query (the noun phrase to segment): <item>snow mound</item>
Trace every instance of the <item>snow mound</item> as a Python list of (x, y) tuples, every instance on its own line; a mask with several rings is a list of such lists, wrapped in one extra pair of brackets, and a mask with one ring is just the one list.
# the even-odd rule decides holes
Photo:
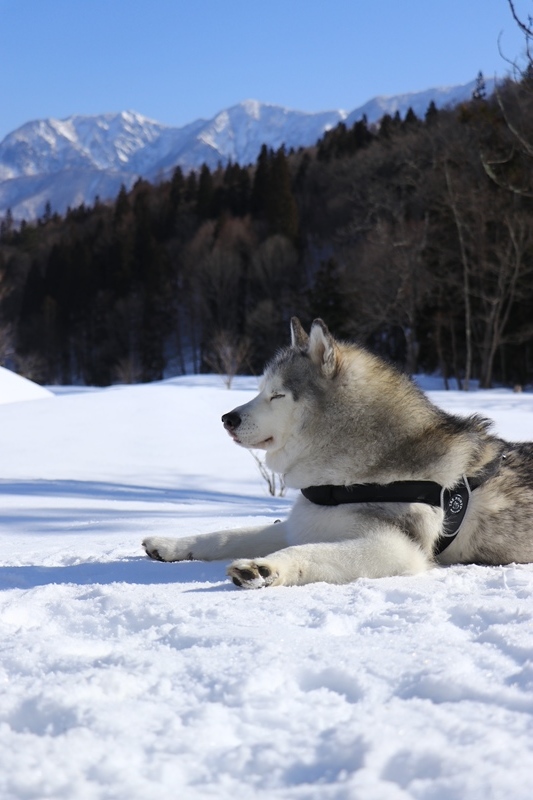
[(19, 375), (7, 369), (0, 367), (0, 404), (4, 404), (23, 401), (41, 399), (54, 396), (50, 391)]

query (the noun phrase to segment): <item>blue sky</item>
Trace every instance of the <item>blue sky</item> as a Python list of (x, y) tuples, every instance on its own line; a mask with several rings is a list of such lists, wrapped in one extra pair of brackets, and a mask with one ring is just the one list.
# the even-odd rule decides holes
[[(0, 139), (26, 121), (53, 116), (61, 119), (72, 114), (91, 114), (132, 109), (168, 125), (182, 125), (200, 117), (209, 118), (222, 109), (249, 98), (309, 111), (342, 108), (349, 111), (378, 94), (394, 94), (468, 82), (482, 70), (486, 76), (504, 75), (509, 69), (498, 53), (498, 36), (505, 53), (514, 59), (523, 49), (523, 40), (512, 19), (506, 0), (0, 0)], [(516, 0), (516, 7), (525, 15), (533, 12), (532, 0)]]

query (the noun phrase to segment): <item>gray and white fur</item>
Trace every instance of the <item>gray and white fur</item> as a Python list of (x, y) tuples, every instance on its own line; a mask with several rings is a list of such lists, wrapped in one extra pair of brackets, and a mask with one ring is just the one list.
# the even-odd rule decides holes
[(222, 531), (180, 539), (149, 537), (142, 543), (149, 557), (165, 561), (235, 559), (227, 571), (235, 584), (244, 588), (305, 584), (317, 581), (341, 584), (360, 578), (415, 574), (440, 564), (464, 563), (497, 564), (533, 562), (533, 443), (508, 443), (490, 433), (490, 421), (476, 415), (465, 418), (446, 413), (432, 404), (408, 377), (360, 347), (335, 340), (321, 320), (315, 320), (308, 337), (296, 317), (291, 322), (292, 344), (279, 352), (267, 366), (256, 398), (223, 416), (223, 425), (236, 443), (244, 447), (265, 449), (267, 467), (283, 475), (287, 486), (299, 489), (319, 485), (388, 484), (395, 481), (424, 480), (452, 489), (465, 475), (483, 482), (473, 493), (459, 535), (437, 559), (434, 552), (445, 522), (442, 509), (420, 503), (370, 503), (319, 507), (300, 495), (286, 521), (266, 526)]

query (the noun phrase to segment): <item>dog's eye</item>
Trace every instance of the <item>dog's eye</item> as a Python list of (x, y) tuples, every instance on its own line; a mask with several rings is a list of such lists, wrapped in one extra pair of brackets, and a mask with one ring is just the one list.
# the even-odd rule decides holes
[(285, 397), (285, 395), (281, 393), (274, 393), (271, 397), (270, 399), (271, 401), (277, 399), (279, 399)]

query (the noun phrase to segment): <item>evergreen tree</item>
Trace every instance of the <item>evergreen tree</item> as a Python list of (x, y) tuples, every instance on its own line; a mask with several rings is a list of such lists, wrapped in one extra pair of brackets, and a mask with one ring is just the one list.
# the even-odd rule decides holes
[(379, 139), (390, 139), (401, 126), (402, 122), (399, 114), (397, 111), (393, 118), (390, 114), (385, 114), (381, 119), (379, 126)]
[(291, 180), (287, 157), (283, 146), (276, 153), (272, 161), (267, 196), (267, 207), (268, 219), (272, 233), (280, 233), (294, 242), (298, 235), (299, 222), (297, 205), (292, 191)]
[(12, 212), (10, 208), (8, 208), (4, 218), (0, 224), (0, 240), (8, 241), (13, 231), (14, 223)]
[(476, 79), (476, 85), (474, 90), (472, 94), (472, 99), (475, 101), (482, 101), (486, 100), (486, 86), (483, 74), (480, 70)]
[(250, 205), (251, 183), (248, 168), (242, 168), (236, 163), (229, 162), (224, 172), (222, 184), (219, 190), (219, 196), (217, 207), (219, 214), (228, 211), (234, 216), (243, 216), (250, 211)]
[(270, 183), (271, 155), (266, 145), (263, 145), (257, 160), (252, 187), (251, 204), (252, 213), (258, 217), (266, 217), (268, 201), (268, 195)]
[(185, 184), (185, 189), (184, 198), (186, 202), (193, 202), (197, 199), (198, 183), (197, 176), (196, 172), (192, 171), (187, 177)]
[(185, 198), (185, 179), (181, 168), (177, 166), (173, 173), (169, 188), (167, 201), (165, 205), (165, 209), (162, 214), (161, 227), (162, 234), (164, 238), (171, 237), (176, 231), (178, 216)]
[(438, 117), (439, 113), (434, 101), (432, 99), (426, 111), (425, 117), (425, 121), (428, 126), (433, 125), (436, 121)]
[(32, 317), (40, 313), (42, 309), (45, 293), (44, 281), (38, 261), (34, 260), (30, 268), (23, 288), (19, 321), (23, 325)]
[(368, 146), (372, 142), (374, 137), (368, 128), (368, 120), (365, 114), (363, 118), (355, 123), (352, 129), (352, 137), (354, 142), (355, 150), (356, 151)]
[(153, 251), (153, 245), (148, 197), (146, 191), (137, 191), (134, 198), (133, 210), (134, 214), (134, 230), (135, 246), (134, 250), (135, 258), (135, 269), (134, 274), (136, 279), (144, 281), (150, 270), (151, 262)]
[(184, 195), (185, 187), (185, 179), (181, 167), (177, 166), (174, 170), (170, 186), (170, 193), (169, 197), (171, 206), (173, 210), (177, 210), (181, 203)]
[(414, 128), (419, 122), (418, 118), (411, 107), (409, 107), (404, 120), (403, 125), (404, 129)]
[(129, 203), (128, 194), (124, 185), (122, 183), (119, 193), (115, 202), (114, 213), (114, 219), (115, 223), (120, 222), (129, 210)]
[(236, 199), (237, 197), (235, 213), (244, 216), (250, 212), (250, 207), (252, 186), (249, 168), (240, 168), (236, 182)]
[(207, 219), (211, 216), (213, 208), (214, 190), (213, 176), (205, 163), (201, 169), (198, 183), (196, 203), (196, 212), (201, 219)]

